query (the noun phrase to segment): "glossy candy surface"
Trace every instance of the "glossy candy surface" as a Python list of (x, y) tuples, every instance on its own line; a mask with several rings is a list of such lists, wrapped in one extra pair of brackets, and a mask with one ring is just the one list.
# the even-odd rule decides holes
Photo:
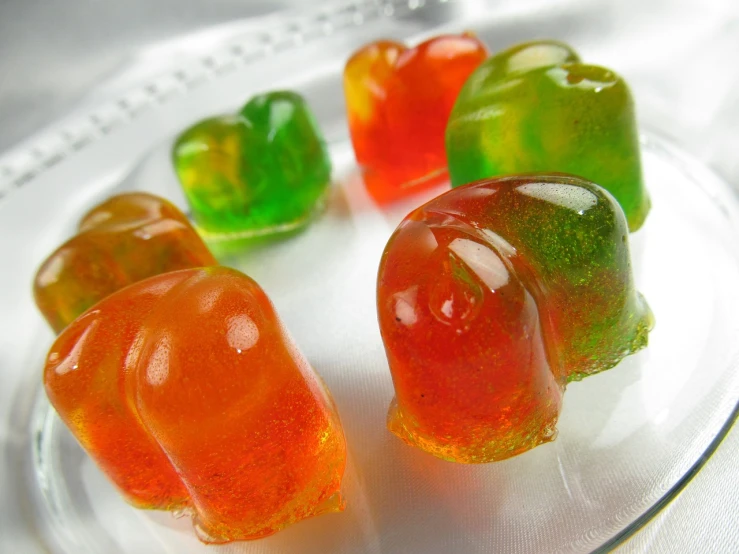
[(253, 280), (229, 268), (214, 267), (173, 272), (151, 278), (109, 296), (66, 328), (50, 350), (43, 378), (50, 402), (85, 449), (131, 503), (139, 507), (191, 511), (198, 536), (207, 543), (260, 538), (307, 517), (344, 509), (339, 490), (346, 457), (343, 432), (335, 407), (324, 384), (292, 342), (264, 292)]
[(325, 193), (330, 182), (331, 165), (327, 149), (316, 120), (302, 97), (290, 91), (276, 91), (253, 97), (237, 114), (211, 118), (194, 125), (179, 136), (173, 149), (173, 162), (195, 220), (207, 239), (249, 238), (273, 235), (293, 230), (307, 224), (315, 213), (321, 209)]
[(351, 137), (357, 161), (364, 169), (365, 182), (370, 193), (378, 202), (390, 201), (416, 190), (419, 186), (434, 184), (446, 178), (446, 157), (444, 149), (444, 131), (454, 102), (465, 80), (487, 55), (484, 45), (470, 34), (460, 36), (444, 35), (430, 39), (413, 48), (408, 48), (401, 43), (385, 40), (366, 45), (352, 56), (345, 67), (344, 86)]
[(388, 415), (389, 429), (408, 443), (450, 461), (473, 463), (505, 459), (553, 439), (565, 383), (614, 366), (625, 356), (644, 347), (652, 324), (651, 312), (633, 284), (626, 221), (614, 198), (595, 184), (567, 175), (528, 175), (486, 180), (451, 190), (409, 214), (391, 237), (382, 258), (378, 278), (377, 313), (397, 395)]
[(446, 145), (452, 185), (458, 186), (480, 179), (508, 174), (532, 172), (564, 172), (581, 176), (602, 186), (615, 196), (626, 214), (630, 230), (635, 231), (643, 224), (650, 207), (649, 197), (643, 185), (638, 137), (632, 98), (625, 81), (612, 71), (598, 66), (584, 64), (569, 46), (555, 41), (536, 41), (515, 46), (491, 57), (476, 70), (465, 84), (454, 107), (446, 133)]
[(79, 225), (79, 233), (60, 247), (45, 260), (37, 272), (34, 283), (34, 295), (37, 306), (53, 329), (58, 333), (84, 311), (106, 296), (132, 283), (157, 274), (180, 269), (216, 265), (216, 261), (183, 214), (168, 201), (150, 194), (138, 192), (117, 195), (95, 207), (82, 218)]

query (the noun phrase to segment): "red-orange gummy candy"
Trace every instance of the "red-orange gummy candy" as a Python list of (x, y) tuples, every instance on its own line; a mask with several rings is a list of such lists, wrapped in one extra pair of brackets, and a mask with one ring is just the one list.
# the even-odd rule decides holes
[(93, 459), (132, 504), (140, 507), (191, 511), (198, 536), (205, 542), (224, 542), (265, 537), (292, 523), (314, 515), (342, 510), (344, 505), (339, 491), (346, 460), (345, 440), (338, 415), (326, 387), (290, 339), (266, 294), (254, 281), (233, 269), (215, 267), (177, 271), (149, 278), (108, 296), (66, 328), (48, 354), (44, 377), (47, 394), (58, 413)]
[(470, 34), (439, 36), (426, 41), (411, 49), (400, 43), (383, 40), (366, 45), (352, 56), (345, 68), (344, 83), (350, 131), (357, 161), (365, 169), (365, 181), (369, 192), (379, 203), (390, 201), (416, 190), (422, 185), (435, 184), (447, 177), (444, 138), (446, 125), (457, 96), (467, 78), (487, 57), (486, 47)]
[(37, 272), (34, 283), (34, 295), (37, 306), (54, 331), (59, 332), (92, 305), (113, 292), (142, 279), (169, 271), (214, 265), (218, 263), (183, 214), (167, 200), (147, 193), (136, 192), (116, 195), (91, 210), (80, 221), (78, 234), (62, 245), (45, 260)]
[(612, 195), (594, 183), (575, 176), (560, 174), (511, 175), (477, 182), (450, 190), (408, 214), (389, 240), (380, 263), (377, 288), (378, 317), (397, 397), (388, 414), (389, 429), (404, 441), (438, 457), (454, 462), (481, 463), (506, 459), (554, 439), (565, 384), (616, 366), (624, 357), (645, 347), (654, 319), (644, 299), (635, 289), (628, 243), (628, 228), (624, 213)]

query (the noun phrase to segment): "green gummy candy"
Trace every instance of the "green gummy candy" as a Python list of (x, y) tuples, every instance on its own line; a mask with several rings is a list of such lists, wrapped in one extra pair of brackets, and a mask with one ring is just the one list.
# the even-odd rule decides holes
[(331, 165), (325, 142), (315, 119), (302, 97), (290, 91), (277, 91), (253, 97), (238, 114), (210, 118), (189, 128), (178, 137), (173, 150), (173, 163), (196, 222), (207, 238), (219, 239), (261, 237), (293, 230), (306, 224), (321, 206), (330, 181)]
[(581, 176), (607, 189), (618, 201), (626, 215), (630, 232), (642, 226), (650, 208), (650, 201), (643, 183), (637, 130), (631, 94), (623, 79), (608, 69), (581, 63), (576, 53), (567, 45), (554, 41), (535, 41), (512, 47), (488, 59), (469, 78), (457, 99), (446, 130), (446, 145), (449, 169), (453, 186), (500, 175), (535, 172), (562, 172)]
[(616, 366), (627, 355), (647, 346), (649, 330), (655, 325), (653, 315), (642, 295), (635, 290), (626, 221), (613, 196), (595, 184), (571, 175), (527, 174), (484, 180), (453, 190), (427, 204), (425, 209), (444, 216), (455, 225), (463, 221), (468, 228), (480, 230), (483, 237), (504, 248), (538, 306), (550, 360), (569, 382)]

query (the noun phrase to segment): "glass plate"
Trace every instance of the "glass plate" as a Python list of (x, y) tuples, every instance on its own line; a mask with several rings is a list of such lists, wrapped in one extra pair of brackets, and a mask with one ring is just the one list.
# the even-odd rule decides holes
[[(445, 187), (380, 210), (365, 194), (347, 139), (340, 74), (346, 56), (357, 46), (379, 36), (416, 39), (445, 30), (474, 29), (493, 49), (500, 46), (500, 16), (470, 20), (443, 2), (334, 2), (320, 12), (299, 12), (276, 25), (229, 31), (209, 37), (202, 54), (125, 88), (114, 101), (84, 109), (0, 160), (0, 255), (9, 270), (0, 272), (0, 300), (8, 315), (0, 323), (0, 407), (4, 434), (0, 485), (4, 504), (0, 516), (3, 529), (13, 526), (16, 539), (1, 538), (3, 549), (16, 540), (24, 552), (84, 552), (363, 553), (583, 552), (611, 546), (645, 522), (696, 471), (732, 419), (739, 395), (739, 317), (738, 204), (727, 184), (652, 132), (643, 137), (644, 174), (655, 206), (643, 229), (631, 237), (636, 280), (657, 318), (649, 348), (611, 370), (568, 386), (556, 441), (504, 462), (477, 466), (452, 465), (405, 446), (385, 429), (385, 415), (393, 390), (375, 316), (375, 277), (380, 254), (392, 230), (408, 211)], [(221, 260), (261, 282), (305, 354), (332, 390), (345, 427), (350, 455), (344, 486), (347, 511), (302, 522), (264, 540), (206, 548), (193, 537), (188, 519), (130, 508), (118, 496), (49, 408), (39, 385), (44, 356), (53, 338), (32, 305), (29, 285), (38, 263), (72, 231), (83, 211), (116, 190), (143, 189), (162, 194), (186, 208), (168, 159), (173, 135), (201, 117), (235, 109), (256, 91), (292, 87), (306, 96), (327, 135), (335, 168), (335, 186), (325, 214), (304, 232), (292, 238)]]

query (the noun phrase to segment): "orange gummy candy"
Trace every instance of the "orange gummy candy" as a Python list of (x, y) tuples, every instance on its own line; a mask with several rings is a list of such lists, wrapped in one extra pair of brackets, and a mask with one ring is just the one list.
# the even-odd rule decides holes
[(94, 208), (83, 217), (79, 225), (79, 233), (61, 246), (45, 260), (37, 272), (34, 283), (34, 295), (37, 306), (52, 328), (58, 333), (88, 308), (111, 293), (139, 280), (168, 271), (214, 265), (218, 263), (183, 214), (167, 200), (147, 193), (137, 192), (117, 195)]
[(49, 400), (85, 449), (131, 503), (139, 507), (191, 511), (198, 537), (206, 543), (261, 538), (306, 517), (343, 510), (344, 504), (339, 491), (346, 460), (346, 448), (339, 416), (324, 384), (292, 342), (264, 291), (250, 278), (224, 266), (176, 271), (149, 278), (108, 296), (67, 327), (57, 339), (48, 356), (44, 379)]
[(438, 183), (447, 177), (444, 138), (446, 125), (459, 92), (469, 76), (487, 57), (486, 47), (471, 34), (439, 36), (426, 41), (411, 49), (398, 42), (383, 40), (366, 45), (350, 58), (344, 71), (344, 85), (350, 131), (357, 161), (365, 170), (365, 180), (369, 193), (380, 203), (391, 201), (424, 186)]

